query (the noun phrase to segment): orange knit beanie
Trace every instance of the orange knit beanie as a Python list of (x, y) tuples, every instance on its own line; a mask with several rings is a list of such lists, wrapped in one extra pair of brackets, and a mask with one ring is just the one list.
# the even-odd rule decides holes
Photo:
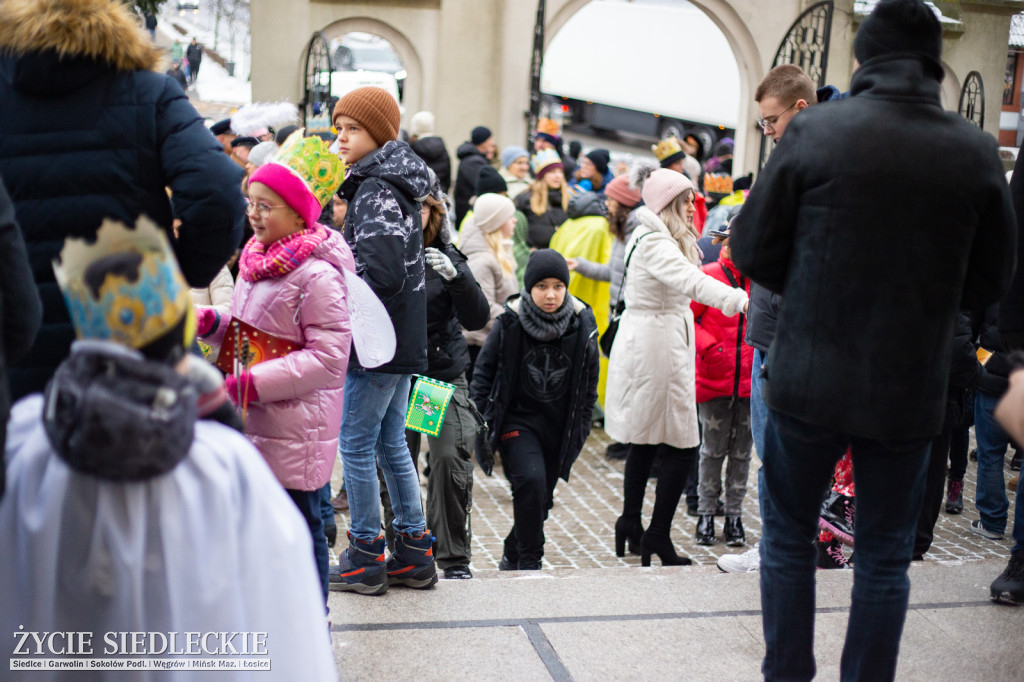
[(332, 121), (335, 122), (339, 116), (347, 116), (362, 124), (370, 135), (379, 146), (383, 146), (386, 142), (397, 139), (401, 122), (401, 115), (398, 104), (392, 95), (382, 88), (374, 87), (362, 87), (350, 92), (340, 99), (333, 110)]

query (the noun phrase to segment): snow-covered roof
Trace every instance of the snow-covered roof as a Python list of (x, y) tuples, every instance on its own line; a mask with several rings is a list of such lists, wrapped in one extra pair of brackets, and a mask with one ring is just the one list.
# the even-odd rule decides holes
[(1024, 48), (1024, 12), (1012, 16), (1009, 37), (1009, 47)]
[[(855, 0), (854, 7), (854, 12), (856, 15), (867, 16), (873, 11), (879, 0)], [(931, 2), (924, 3), (929, 6), (935, 13), (940, 22), (947, 25), (960, 25), (961, 21), (945, 16), (940, 9)]]

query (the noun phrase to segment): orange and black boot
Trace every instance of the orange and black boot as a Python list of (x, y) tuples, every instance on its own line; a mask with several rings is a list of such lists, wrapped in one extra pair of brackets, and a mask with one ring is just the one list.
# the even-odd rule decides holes
[(400, 585), (418, 589), (427, 589), (435, 585), (438, 580), (433, 549), (433, 538), (428, 529), (415, 536), (402, 533), (396, 535), (396, 548), (387, 562), (387, 577), (389, 585)]
[(385, 542), (384, 536), (380, 535), (371, 543), (364, 542), (352, 536), (349, 531), (349, 547), (339, 555), (339, 564), (329, 567), (329, 588), (333, 591), (352, 591), (365, 595), (382, 595), (388, 590), (388, 579), (384, 554)]

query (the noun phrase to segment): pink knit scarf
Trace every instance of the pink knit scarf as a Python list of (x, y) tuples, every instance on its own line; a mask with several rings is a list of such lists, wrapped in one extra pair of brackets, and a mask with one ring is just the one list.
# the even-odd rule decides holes
[(319, 224), (314, 225), (280, 239), (267, 247), (252, 237), (245, 246), (240, 259), (239, 270), (241, 277), (248, 281), (253, 282), (268, 278), (280, 277), (292, 271), (304, 262), (316, 247), (328, 238), (329, 234), (327, 228)]

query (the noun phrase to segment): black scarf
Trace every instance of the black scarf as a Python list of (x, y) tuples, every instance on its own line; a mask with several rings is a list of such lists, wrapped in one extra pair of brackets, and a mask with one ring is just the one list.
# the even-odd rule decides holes
[(533, 338), (542, 342), (550, 341), (560, 337), (565, 333), (572, 319), (574, 308), (571, 295), (567, 293), (561, 307), (553, 313), (544, 312), (533, 301), (529, 292), (524, 288), (520, 293), (520, 303), (519, 317), (524, 330)]

